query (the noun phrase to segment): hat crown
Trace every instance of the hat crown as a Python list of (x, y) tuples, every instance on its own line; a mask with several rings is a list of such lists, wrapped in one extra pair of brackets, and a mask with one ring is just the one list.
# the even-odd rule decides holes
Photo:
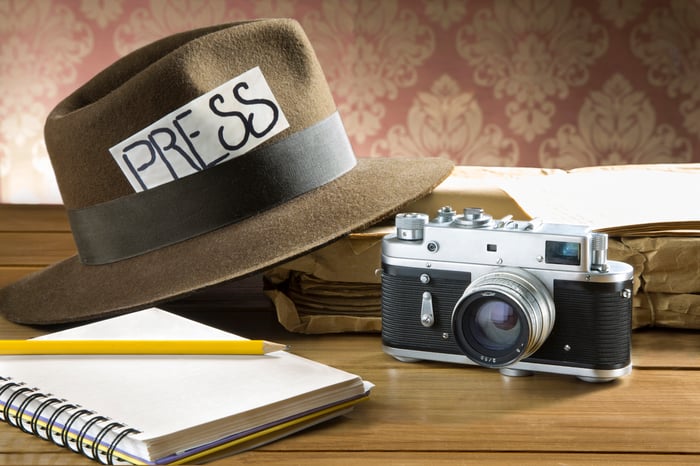
[[(134, 189), (110, 152), (112, 147), (222, 84), (254, 68), (259, 68), (289, 124), (288, 129), (261, 144), (269, 144), (311, 126), (335, 112), (333, 99), (318, 61), (306, 36), (298, 23), (290, 18), (244, 22), (199, 29), (162, 39), (127, 55), (103, 71), (59, 104), (50, 114), (45, 125), (46, 144), (65, 206), (69, 209), (79, 209), (120, 198), (134, 193)], [(178, 157), (172, 150), (168, 157)]]

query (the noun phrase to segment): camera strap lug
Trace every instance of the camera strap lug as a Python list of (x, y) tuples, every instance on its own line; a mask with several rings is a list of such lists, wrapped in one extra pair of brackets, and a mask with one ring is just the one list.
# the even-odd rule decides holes
[(432, 297), (431, 293), (426, 291), (422, 294), (421, 313), (420, 318), (421, 324), (425, 327), (431, 327), (435, 321), (434, 314), (433, 310)]

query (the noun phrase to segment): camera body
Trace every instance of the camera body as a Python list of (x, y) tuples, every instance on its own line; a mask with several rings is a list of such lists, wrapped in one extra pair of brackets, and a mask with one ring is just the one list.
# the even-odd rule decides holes
[(516, 222), (509, 217), (496, 221), (479, 208), (466, 208), (461, 216), (450, 207), (442, 207), (434, 219), (420, 213), (401, 213), (396, 216), (396, 232), (382, 238), (382, 341), (384, 351), (402, 361), (428, 360), (477, 365), (499, 369), (506, 375), (527, 375), (535, 371), (572, 375), (589, 382), (610, 381), (631, 372), (632, 266), (607, 259), (607, 235), (594, 232), (587, 226), (543, 223), (537, 220)]

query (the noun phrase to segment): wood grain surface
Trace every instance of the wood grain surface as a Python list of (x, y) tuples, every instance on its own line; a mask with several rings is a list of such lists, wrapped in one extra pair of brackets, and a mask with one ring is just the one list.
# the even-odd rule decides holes
[[(568, 376), (538, 374), (528, 377), (505, 377), (495, 370), (430, 362), (402, 363), (383, 353), (378, 334), (353, 334), (306, 336), (288, 333), (277, 323), (274, 311), (260, 290), (260, 276), (240, 282), (222, 285), (165, 306), (171, 311), (252, 338), (264, 338), (291, 345), (292, 352), (355, 373), (376, 384), (369, 401), (360, 404), (350, 414), (250, 452), (217, 460), (213, 464), (284, 465), (465, 464), (538, 464), (700, 464), (700, 333), (694, 331), (646, 329), (633, 332), (633, 373), (612, 383), (590, 384)], [(54, 208), (0, 208), (0, 285), (12, 275), (33, 270), (74, 253), (66, 222)], [(0, 464), (96, 464), (87, 459), (0, 423)], [(59, 329), (55, 327), (27, 327), (0, 320), (0, 338), (27, 338)]]

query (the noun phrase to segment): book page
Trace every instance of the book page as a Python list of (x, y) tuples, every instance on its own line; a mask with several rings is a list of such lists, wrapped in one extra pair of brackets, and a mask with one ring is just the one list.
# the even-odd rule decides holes
[(541, 217), (545, 222), (589, 225), (595, 229), (619, 234), (685, 230), (689, 234), (696, 234), (700, 227), (700, 177), (700, 164), (679, 166), (669, 165), (629, 167), (600, 167), (568, 171), (554, 171), (547, 175), (528, 176), (500, 181), (502, 187), (531, 217)]

